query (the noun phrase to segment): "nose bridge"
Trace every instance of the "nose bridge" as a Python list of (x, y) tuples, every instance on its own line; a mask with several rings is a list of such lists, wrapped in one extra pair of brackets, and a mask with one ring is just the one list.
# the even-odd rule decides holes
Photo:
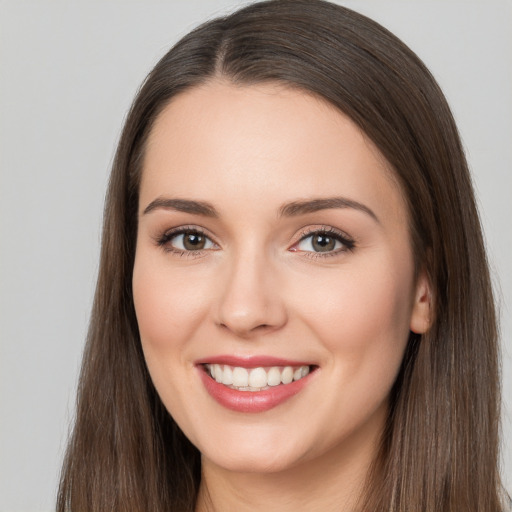
[(218, 323), (239, 336), (246, 337), (256, 332), (276, 330), (286, 322), (286, 311), (282, 295), (277, 282), (277, 274), (278, 270), (269, 257), (265, 257), (261, 250), (249, 250), (246, 246), (245, 250), (234, 251), (226, 263), (222, 291), (218, 307)]

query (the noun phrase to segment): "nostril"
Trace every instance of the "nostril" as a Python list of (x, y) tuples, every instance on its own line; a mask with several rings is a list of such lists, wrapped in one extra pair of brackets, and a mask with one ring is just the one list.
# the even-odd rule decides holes
[(252, 322), (249, 318), (238, 318), (236, 319), (232, 319), (229, 322), (225, 321), (219, 323), (219, 326), (224, 330), (228, 330), (242, 338), (250, 337), (256, 334), (264, 334), (272, 331), (279, 327), (279, 325), (274, 326), (273, 324)]

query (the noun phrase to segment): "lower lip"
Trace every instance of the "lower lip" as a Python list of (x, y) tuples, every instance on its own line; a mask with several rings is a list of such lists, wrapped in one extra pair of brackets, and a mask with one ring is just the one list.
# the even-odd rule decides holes
[(261, 391), (239, 391), (228, 387), (219, 383), (209, 376), (204, 370), (201, 365), (198, 369), (204, 385), (207, 391), (218, 403), (226, 408), (237, 412), (248, 413), (255, 413), (267, 411), (283, 403), (301, 391), (309, 381), (312, 373), (300, 379), (289, 384), (283, 384)]

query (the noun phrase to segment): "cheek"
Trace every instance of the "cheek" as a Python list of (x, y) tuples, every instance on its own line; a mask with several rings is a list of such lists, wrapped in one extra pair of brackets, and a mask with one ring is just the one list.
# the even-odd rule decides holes
[(147, 363), (153, 377), (153, 370), (164, 362), (179, 363), (186, 355), (186, 344), (193, 336), (208, 308), (206, 301), (208, 296), (208, 291), (205, 286), (206, 280), (196, 279), (192, 283), (184, 273), (170, 271), (162, 261), (162, 256), (149, 254), (141, 250), (136, 256), (133, 275), (133, 294), (137, 320), (142, 344)]
[(187, 317), (193, 317), (200, 306), (201, 291), (197, 286), (191, 285), (177, 275), (171, 275), (168, 269), (155, 257), (140, 250), (136, 255), (132, 280), (134, 303), (141, 337), (155, 342), (170, 335), (181, 332), (187, 324)]
[[(391, 272), (392, 268), (379, 267), (382, 271), (371, 272), (372, 267), (367, 266), (359, 270), (353, 267), (344, 276), (341, 270), (336, 280), (331, 279), (329, 286), (330, 293), (324, 294), (318, 292), (303, 297), (310, 305), (307, 316), (308, 329), (316, 335), (325, 349), (325, 358), (322, 362), (325, 373), (330, 379), (330, 401), (326, 399), (324, 415), (330, 418), (329, 424), (340, 426), (340, 435), (360, 429), (364, 425), (381, 425), (385, 414), (388, 397), (399, 370), (409, 335), (409, 320), (411, 309), (412, 272)], [(327, 432), (324, 439), (329, 439)]]
[(380, 378), (393, 379), (401, 362), (409, 334), (409, 326), (412, 307), (412, 266), (408, 262), (401, 268), (388, 262), (383, 258), (379, 258), (373, 265), (368, 262), (346, 270), (342, 269), (334, 276), (307, 287), (308, 293), (302, 295), (304, 316), (310, 330), (314, 330), (332, 357), (330, 362), (346, 378), (354, 378), (358, 375), (376, 381)]
[(182, 273), (169, 269), (161, 255), (156, 255), (142, 249), (136, 255), (132, 282), (134, 303), (144, 357), (154, 386), (166, 408), (180, 425), (191, 431), (189, 403), (190, 399), (188, 391), (193, 385), (195, 373), (190, 350), (190, 340), (197, 336), (197, 332), (208, 309), (206, 301), (209, 293), (205, 286), (207, 279), (200, 279), (190, 282), (190, 273), (186, 276)]

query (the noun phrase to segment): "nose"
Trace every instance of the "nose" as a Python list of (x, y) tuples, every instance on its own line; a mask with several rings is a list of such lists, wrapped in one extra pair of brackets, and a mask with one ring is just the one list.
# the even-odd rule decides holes
[(283, 297), (281, 283), (276, 269), (260, 255), (253, 254), (238, 257), (226, 263), (227, 268), (223, 275), (220, 299), (217, 306), (216, 319), (218, 325), (241, 338), (250, 338), (256, 335), (272, 332), (282, 328), (287, 322), (288, 317)]

